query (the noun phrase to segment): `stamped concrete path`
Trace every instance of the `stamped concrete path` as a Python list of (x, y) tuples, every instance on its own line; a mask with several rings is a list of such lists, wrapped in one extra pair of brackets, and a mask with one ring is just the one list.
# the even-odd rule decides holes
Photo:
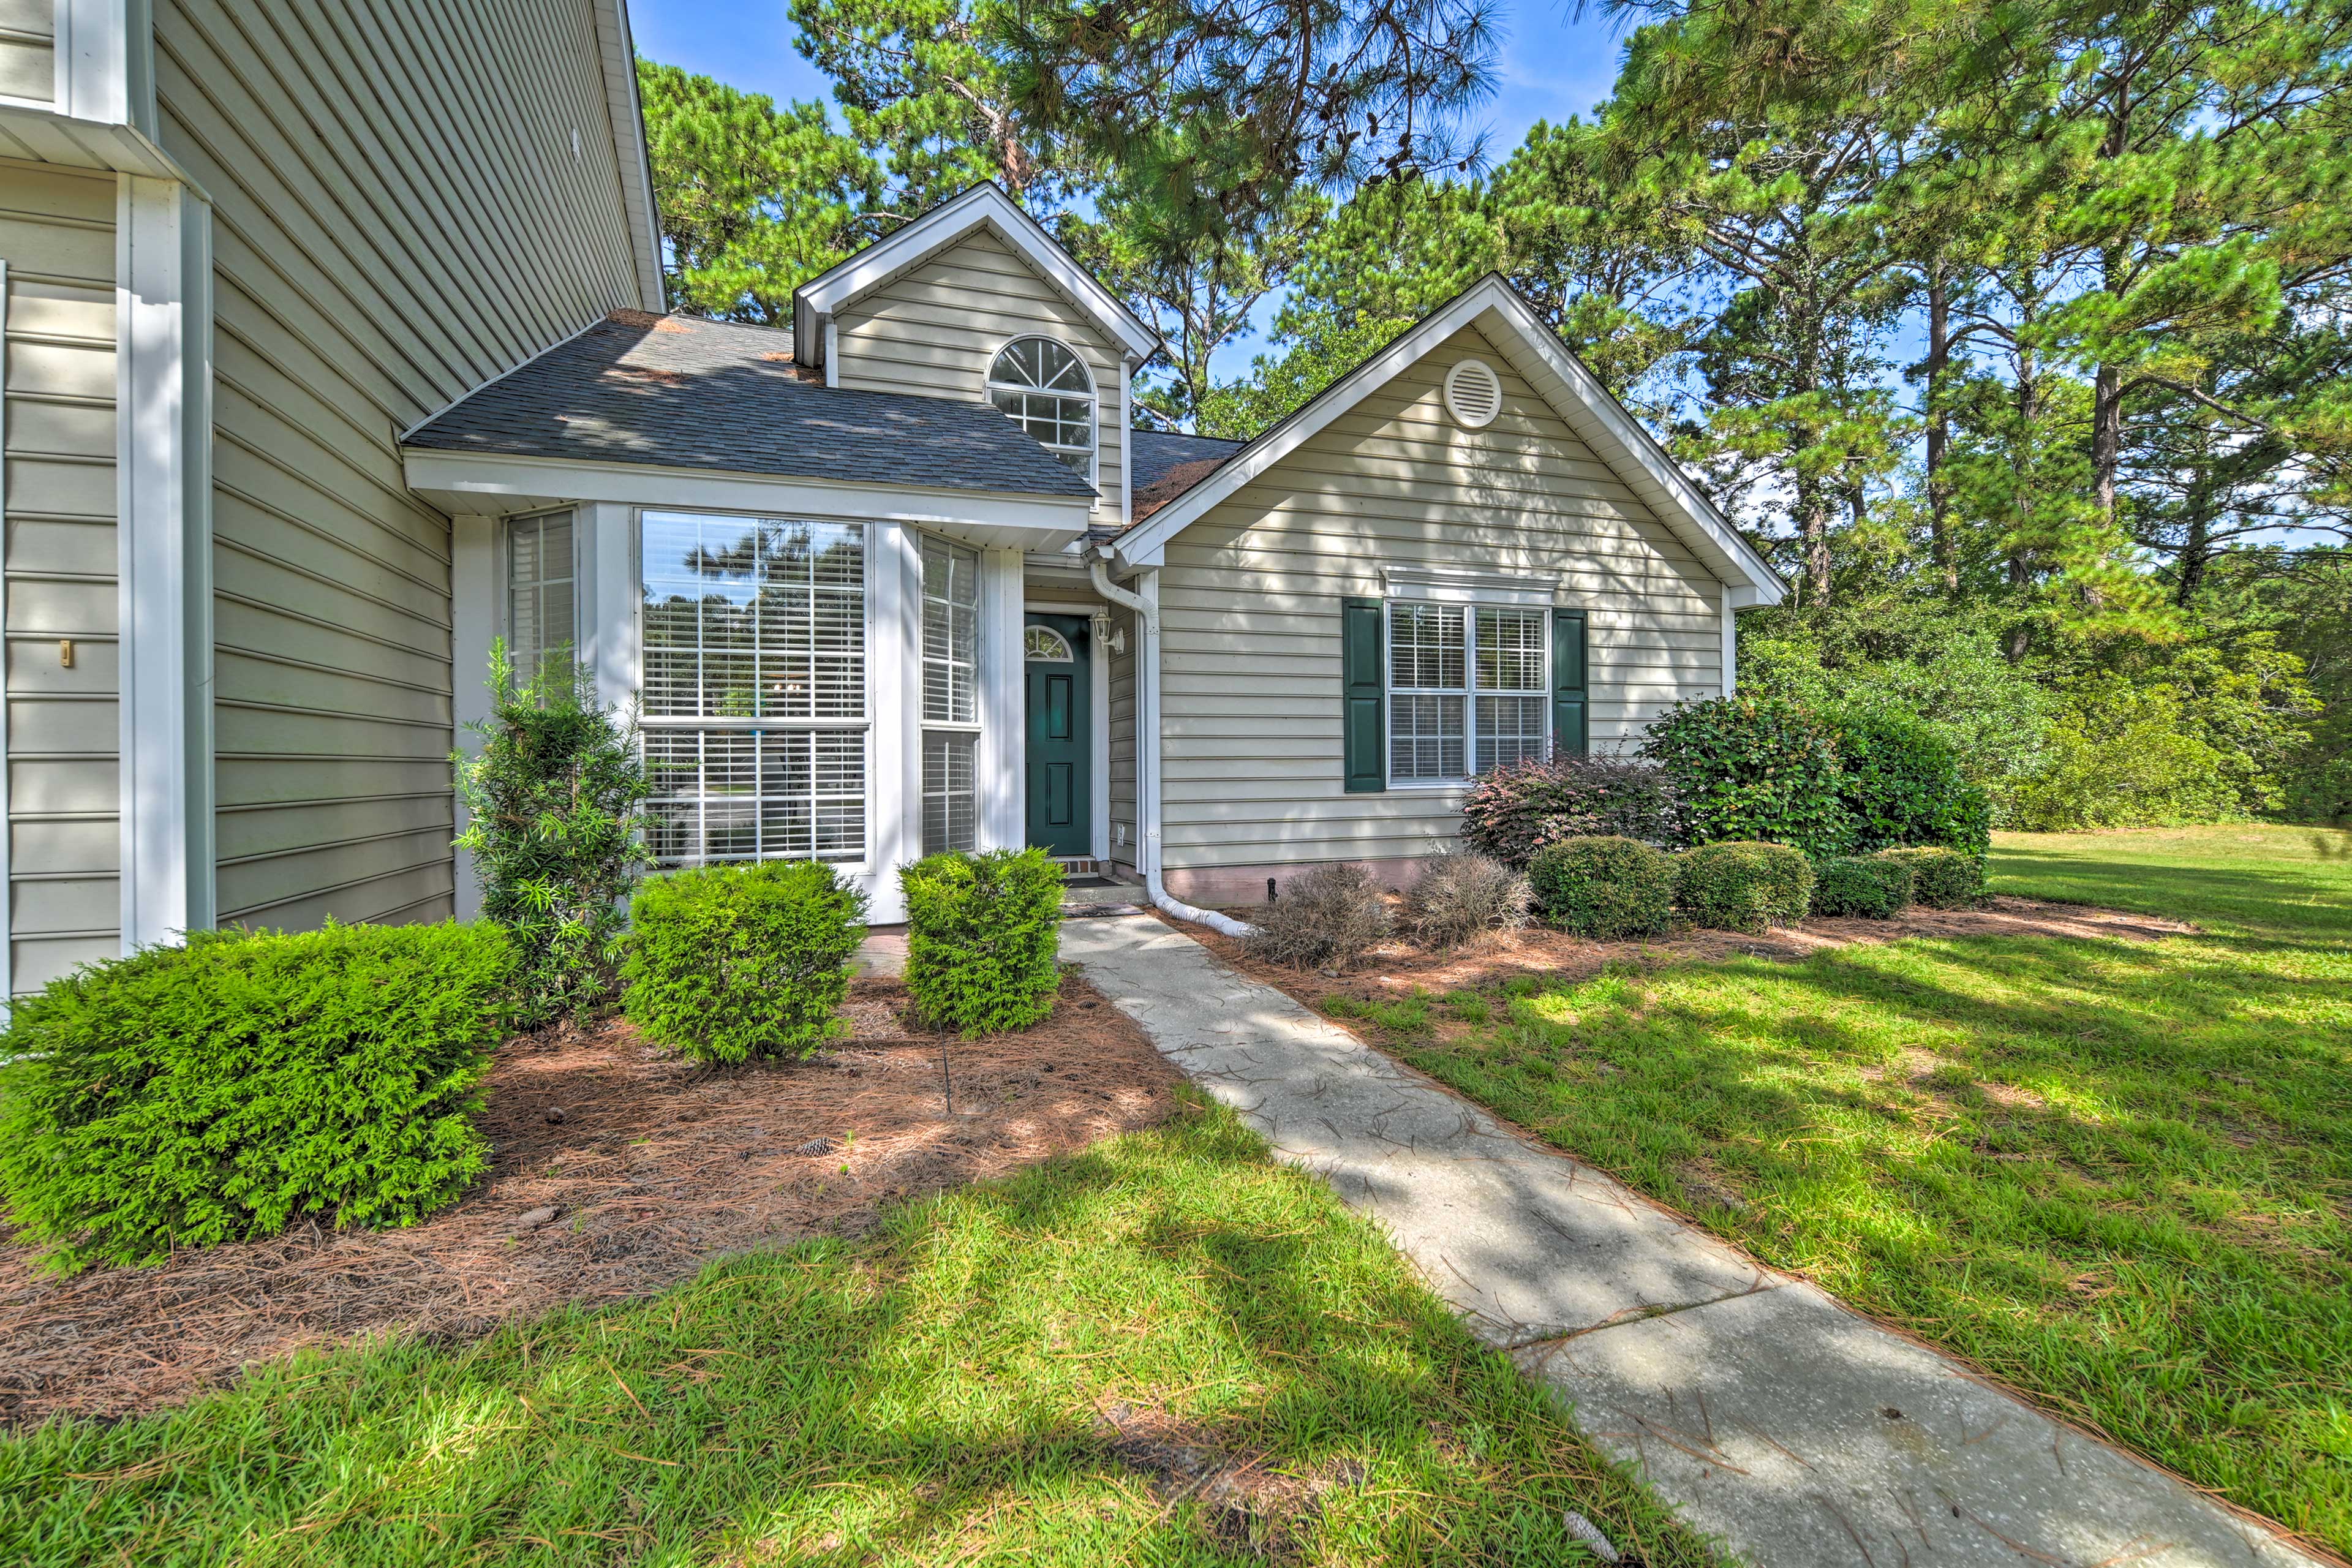
[(2315, 1565), (2317, 1561), (2144, 1463), (2062, 1426), (1937, 1353), (1851, 1312), (1809, 1283), (1768, 1269), (1591, 1168), (1526, 1139), (1269, 986), (1244, 978), (1157, 919), (1128, 917), (1066, 921), (1060, 950), (1186, 1074), (1267, 1136), (1279, 1156), (1324, 1176), (1351, 1205), (1374, 1215), (1475, 1331), (1557, 1393), (1589, 1437), (1639, 1473), (1693, 1525), (1760, 1568), (1916, 1568), (2025, 1563), (2075, 1568)]

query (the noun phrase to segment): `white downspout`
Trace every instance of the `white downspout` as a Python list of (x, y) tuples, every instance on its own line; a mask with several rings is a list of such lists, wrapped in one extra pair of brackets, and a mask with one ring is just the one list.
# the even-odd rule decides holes
[(1254, 935), (1256, 928), (1222, 914), (1186, 904), (1167, 892), (1162, 882), (1160, 816), (1160, 631), (1156, 600), (1116, 585), (1110, 579), (1106, 560), (1107, 549), (1089, 557), (1089, 576), (1094, 588), (1108, 601), (1129, 608), (1137, 615), (1141, 631), (1138, 651), (1137, 745), (1137, 783), (1139, 853), (1148, 895), (1156, 907), (1178, 919), (1202, 925), (1233, 938)]

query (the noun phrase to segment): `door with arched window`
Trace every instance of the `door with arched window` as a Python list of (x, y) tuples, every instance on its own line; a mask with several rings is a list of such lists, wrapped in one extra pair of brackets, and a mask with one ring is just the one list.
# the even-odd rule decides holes
[(1026, 616), (1024, 639), (1025, 721), (1026, 841), (1061, 858), (1093, 855), (1091, 696), (1091, 647), (1087, 618), (1034, 613)]

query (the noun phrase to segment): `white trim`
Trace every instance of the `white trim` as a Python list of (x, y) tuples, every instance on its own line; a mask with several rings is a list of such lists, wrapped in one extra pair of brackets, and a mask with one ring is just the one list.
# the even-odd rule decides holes
[[(1080, 616), (1090, 622), (1087, 636), (1089, 682), (1091, 849), (1097, 863), (1108, 866), (1111, 855), (1110, 744), (1110, 688), (1112, 676), (1110, 650), (1093, 637), (1091, 622), (1096, 614), (1115, 608), (1102, 601), (1085, 602), (1031, 599), (1024, 600), (1024, 616), (1033, 614)], [(1026, 741), (1024, 683), (1024, 746)], [(1023, 828), (1025, 838), (1025, 788)]]
[[(8, 704), (5, 689), (5, 636), (0, 636), (0, 1021), (5, 1021), (14, 995), (13, 942), (13, 889), (10, 868), (13, 834), (9, 813)], [(7, 258), (0, 256), (0, 499), (6, 495), (6, 413), (7, 360), (5, 331), (8, 312)], [(0, 535), (0, 629), (8, 623), (5, 566), (5, 539)]]
[(74, 120), (130, 126), (150, 138), (155, 134), (152, 17), (143, 0), (55, 0), (53, 47), (54, 112)]
[(121, 941), (125, 952), (211, 926), (215, 913), (212, 580), (210, 210), (180, 183), (124, 174), (117, 177), (117, 486), (119, 563)]
[(1391, 566), (1383, 569), (1384, 598), (1464, 603), (1499, 604), (1549, 607), (1559, 595), (1559, 579), (1555, 574), (1491, 574), (1413, 566)]
[(1732, 695), (1737, 688), (1736, 657), (1737, 653), (1736, 611), (1730, 592), (1724, 593), (1721, 612), (1721, 694), (1727, 697)]
[(601, 70), (605, 79), (608, 121), (632, 245), (643, 309), (657, 314), (667, 309), (660, 260), (661, 230), (655, 195), (635, 67), (636, 57), (625, 0), (594, 0), (593, 14)]
[(981, 737), (976, 762), (976, 847), (1021, 848), (1025, 842), (1025, 757), (1023, 568), (1019, 551), (992, 548), (982, 552), (978, 687)]
[(1132, 459), (1134, 427), (1131, 416), (1131, 388), (1137, 363), (1132, 355), (1121, 359), (1121, 377), (1118, 388), (1118, 415), (1121, 431), (1121, 468), (1118, 518), (1122, 530), (1133, 521)]
[(1160, 572), (1155, 567), (1141, 574), (1134, 587), (1137, 595), (1150, 608), (1138, 617), (1137, 768), (1138, 869), (1153, 884), (1164, 869), (1161, 820), (1162, 751), (1161, 721), (1161, 637), (1159, 622)]
[[(1482, 689), (1477, 683), (1477, 614), (1474, 608), (1464, 608), (1464, 685), (1459, 688), (1398, 688), (1394, 682), (1392, 609), (1403, 595), (1381, 600), (1381, 679), (1383, 710), (1383, 785), (1389, 791), (1466, 790), (1480, 773), (1477, 702), (1481, 695), (1542, 698), (1547, 755), (1551, 748), (1553, 616), (1549, 595), (1540, 599), (1520, 599), (1507, 606), (1538, 610), (1542, 621), (1539, 647), (1541, 672), (1536, 687)], [(1463, 703), (1463, 751), (1465, 772), (1463, 775), (1397, 778), (1393, 773), (1395, 726), (1394, 702), (1401, 690), (1404, 696), (1458, 696)], [(1423, 598), (1470, 605), (1495, 605), (1494, 598), (1444, 595)]]
[[(1074, 346), (1047, 331), (1026, 330), (1003, 339), (989, 355), (982, 385), (982, 400), (994, 406), (994, 394), (999, 390), (1018, 393), (1034, 393), (1047, 396), (1076, 395), (1066, 389), (999, 381), (993, 374), (999, 360), (1015, 344), (1032, 340), (1051, 344), (1066, 354), (1087, 377), (1087, 481), (1100, 495), (1101, 420), (1105, 402), (1094, 367)], [(1038, 444), (1060, 460), (1073, 449), (1040, 440)], [(1021, 419), (1000, 407), (999, 411), (1036, 438)], [(825, 328), (829, 344), (834, 341), (835, 325), (829, 318)], [(830, 379), (837, 373), (829, 355), (825, 373)]]
[(1386, 348), (1227, 460), (1205, 479), (1112, 542), (1118, 562), (1130, 567), (1158, 565), (1170, 541), (1457, 332), (1475, 324), (1489, 334), (1568, 422), (1722, 581), (1754, 594), (1756, 604), (1778, 603), (1786, 590), (1777, 576), (1648, 433), (1561, 343), (1508, 284), (1490, 275), (1426, 317)]
[(1146, 357), (1159, 346), (1160, 338), (1120, 300), (1073, 258), (1000, 187), (984, 183), (967, 189), (842, 261), (794, 290), (794, 352), (827, 358), (830, 346), (818, 329), (848, 303), (983, 226), (990, 229), (1136, 358)]
[(838, 322), (828, 316), (824, 325), (824, 384), (827, 389), (839, 389)]
[[(1468, 429), (1480, 429), (1491, 425), (1502, 413), (1503, 393), (1499, 376), (1485, 360), (1472, 356), (1458, 361), (1445, 373), (1442, 385), (1442, 398), (1448, 412), (1458, 424)], [(1484, 378), (1486, 391), (1492, 400), (1481, 416), (1465, 405), (1460, 390), (1463, 383), (1474, 374)]]

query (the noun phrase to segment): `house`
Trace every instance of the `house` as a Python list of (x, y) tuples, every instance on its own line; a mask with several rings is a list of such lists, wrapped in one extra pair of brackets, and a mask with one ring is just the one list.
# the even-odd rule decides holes
[(193, 0), (0, 0), (0, 264), (5, 264), (8, 984), (21, 992), (85, 960), (211, 923), (433, 919), (474, 908), (444, 758), (474, 716), (493, 637), (527, 663), (572, 648), (609, 699), (638, 705), (665, 861), (815, 855), (859, 879), (884, 921), (899, 914), (893, 868), (935, 847), (1035, 843), (1204, 903), (1262, 898), (1268, 878), (1343, 857), (1402, 875), (1451, 833), (1465, 779), (1496, 761), (1629, 737), (1666, 703), (1729, 688), (1734, 614), (1780, 595), (1772, 574), (1642, 430), (1498, 279), (1479, 282), (1285, 422), (1245, 445), (1135, 430), (1128, 389), (1154, 334), (994, 186), (968, 190), (803, 286), (788, 331), (666, 316), (625, 8), (615, 0), (530, 0), (454, 14)]

